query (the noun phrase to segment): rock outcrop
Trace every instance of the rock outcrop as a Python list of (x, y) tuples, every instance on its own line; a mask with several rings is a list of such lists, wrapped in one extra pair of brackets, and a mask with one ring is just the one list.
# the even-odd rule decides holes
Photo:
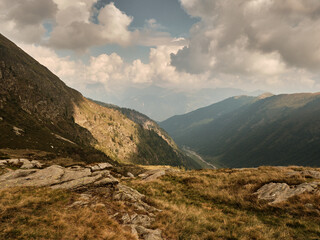
[[(101, 171), (97, 172), (93, 172), (90, 168), (65, 168), (57, 165), (53, 165), (44, 169), (20, 169), (15, 171), (11, 171), (5, 174), (0, 176), (0, 188), (15, 187), (19, 186), (28, 187), (50, 187), (55, 189), (59, 188), (64, 189), (73, 189), (90, 185), (92, 184), (97, 185), (115, 185), (119, 183), (118, 180), (111, 176), (110, 171), (106, 170)], [(24, 164), (22, 167), (26, 165)]]
[(20, 167), (20, 169), (14, 170), (7, 168), (8, 172), (0, 176), (0, 189), (12, 187), (49, 187), (55, 189), (67, 189), (76, 191), (81, 193), (78, 199), (69, 206), (70, 208), (88, 206), (105, 209), (106, 213), (108, 209), (101, 199), (101, 197), (105, 200), (109, 199), (114, 202), (122, 202), (130, 210), (124, 211), (120, 211), (113, 214), (113, 218), (123, 225), (124, 229), (131, 232), (137, 239), (152, 240), (161, 240), (161, 230), (157, 229), (151, 229), (151, 225), (155, 220), (156, 214), (161, 211), (145, 202), (146, 196), (123, 184), (116, 178), (112, 174), (113, 165), (106, 163), (101, 163), (84, 167), (80, 166), (64, 167), (58, 165), (54, 165), (41, 169), (37, 168), (42, 166), (40, 162), (34, 161), (30, 161), (26, 159), (11, 159), (0, 161), (0, 166), (5, 167)]
[(320, 182), (310, 182), (306, 183), (303, 183), (299, 185), (293, 186), (289, 186), (288, 184), (284, 183), (270, 183), (263, 186), (254, 194), (257, 195), (258, 199), (270, 201), (270, 204), (274, 204), (279, 203), (285, 201), (291, 197), (302, 194), (302, 193), (307, 192), (313, 192), (317, 191), (318, 186), (320, 186)]
[(168, 173), (174, 171), (178, 171), (170, 168), (165, 168), (167, 169), (158, 169), (150, 170), (139, 175), (139, 177), (143, 180), (147, 182), (152, 181), (158, 178), (167, 174)]
[(8, 159), (4, 160), (0, 160), (0, 167), (4, 167), (8, 166), (19, 167), (22, 169), (23, 169), (42, 168), (43, 166), (40, 162), (35, 160), (21, 159)]

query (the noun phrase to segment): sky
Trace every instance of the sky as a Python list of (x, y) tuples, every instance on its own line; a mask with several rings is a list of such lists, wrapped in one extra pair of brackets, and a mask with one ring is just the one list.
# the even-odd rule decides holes
[(309, 92), (320, 91), (320, 0), (174, 0), (0, 0), (0, 32), (48, 68), (70, 86), (77, 89), (86, 96), (100, 100), (106, 100), (108, 95), (124, 92), (132, 87), (144, 88), (152, 85), (179, 91), (188, 91), (204, 88), (238, 88), (248, 91), (262, 90), (274, 93)]

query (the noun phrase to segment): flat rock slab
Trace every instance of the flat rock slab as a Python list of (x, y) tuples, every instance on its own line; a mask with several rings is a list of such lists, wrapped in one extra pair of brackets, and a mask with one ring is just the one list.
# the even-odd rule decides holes
[(0, 176), (0, 189), (10, 187), (23, 186), (46, 187), (68, 189), (76, 188), (86, 186), (91, 184), (95, 184), (99, 186), (108, 185), (115, 185), (119, 183), (118, 180), (111, 176), (109, 171), (91, 172), (91, 168), (81, 168), (73, 169), (65, 168), (57, 165), (53, 165), (49, 167), (44, 169), (29, 169), (25, 170), (21, 169), (14, 171), (9, 172)]
[(42, 168), (43, 165), (38, 161), (37, 160), (33, 160), (31, 161), (27, 159), (8, 159), (4, 160), (1, 160), (0, 163), (1, 166), (11, 166), (20, 167), (22, 169)]
[(258, 199), (270, 201), (270, 204), (273, 204), (285, 201), (289, 198), (294, 196), (299, 195), (305, 192), (313, 192), (317, 190), (318, 186), (320, 186), (320, 182), (313, 182), (309, 183), (303, 183), (299, 185), (293, 186), (289, 186), (288, 184), (284, 183), (271, 183), (267, 184), (262, 187), (254, 194), (258, 196)]
[(160, 177), (165, 175), (169, 172), (172, 172), (176, 170), (174, 170), (169, 168), (167, 169), (160, 169), (150, 170), (146, 172), (139, 175), (139, 177), (143, 180), (147, 182), (155, 180)]

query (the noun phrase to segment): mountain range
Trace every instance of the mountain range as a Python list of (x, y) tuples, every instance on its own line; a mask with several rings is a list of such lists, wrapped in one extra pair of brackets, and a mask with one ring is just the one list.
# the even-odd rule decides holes
[(190, 167), (198, 167), (195, 163), (180, 151), (172, 139), (159, 128), (156, 123), (146, 118), (142, 118), (138, 112), (126, 110), (125, 115), (120, 108), (102, 106), (82, 96), (79, 92), (66, 86), (61, 80), (2, 35), (0, 35), (0, 130), (1, 134), (0, 143), (0, 148), (23, 149), (37, 149), (90, 162), (97, 161), (115, 161), (124, 163), (168, 165)]
[(320, 143), (320, 93), (301, 93), (299, 94), (283, 94), (279, 95), (265, 94), (258, 97), (241, 96), (237, 97), (233, 97), (212, 105), (197, 110), (184, 115), (175, 116), (160, 123), (160, 126), (166, 130), (180, 146), (186, 146), (199, 153), (203, 158), (217, 166), (234, 167), (255, 167), (263, 165), (284, 165), (319, 166), (320, 148), (318, 147)]
[(157, 121), (162, 121), (172, 116), (186, 113), (197, 109), (223, 100), (230, 97), (239, 95), (258, 96), (264, 92), (260, 91), (249, 92), (234, 88), (219, 88), (213, 89), (209, 88), (197, 90), (197, 89), (190, 91), (182, 91), (172, 90), (153, 85), (143, 88), (135, 88), (133, 87), (126, 89), (126, 92), (113, 94), (111, 93), (107, 96), (98, 96), (105, 101), (114, 103), (117, 105), (136, 110), (144, 114)]

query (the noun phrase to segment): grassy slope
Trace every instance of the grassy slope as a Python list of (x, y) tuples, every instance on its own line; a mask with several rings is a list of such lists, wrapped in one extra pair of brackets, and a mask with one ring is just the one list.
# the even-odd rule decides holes
[[(284, 174), (289, 170), (285, 168), (262, 167), (258, 169), (233, 170), (229, 169), (190, 171), (171, 174), (153, 182), (132, 181), (131, 185), (148, 196), (148, 200), (164, 210), (158, 217), (155, 226), (161, 228), (168, 239), (190, 239), (194, 240), (211, 239), (308, 239), (320, 239), (320, 201), (319, 195), (305, 194), (290, 199), (286, 202), (271, 207), (265, 202), (257, 200), (253, 193), (264, 184), (271, 182), (285, 182), (289, 184), (298, 184), (312, 180), (296, 176), (289, 178)], [(312, 204), (313, 208), (308, 207), (307, 203)], [(300, 170), (298, 167), (290, 169)]]
[(110, 218), (105, 212), (98, 208), (81, 207), (73, 208), (67, 208), (77, 197), (76, 193), (59, 190), (52, 190), (44, 188), (14, 188), (10, 189), (5, 189), (0, 191), (0, 239), (52, 239), (96, 239), (113, 240), (136, 239), (128, 233), (124, 232), (118, 223)]

